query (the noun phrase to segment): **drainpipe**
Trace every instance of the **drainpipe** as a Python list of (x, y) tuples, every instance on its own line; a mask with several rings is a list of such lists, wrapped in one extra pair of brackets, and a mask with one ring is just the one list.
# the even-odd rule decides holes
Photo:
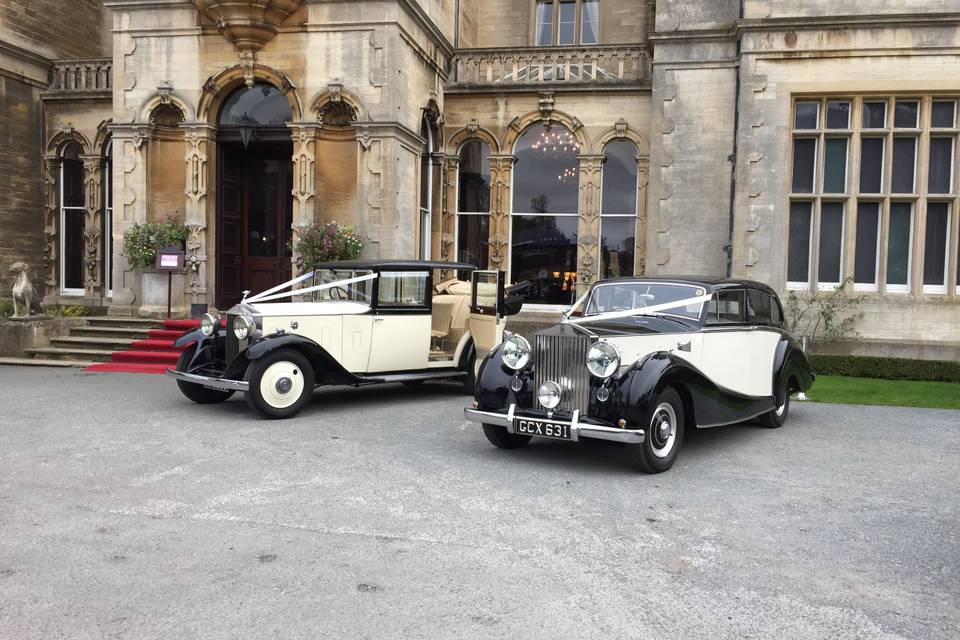
[[(722, 248), (726, 254), (726, 277), (732, 277), (734, 227), (735, 223), (735, 203), (739, 124), (740, 117), (739, 110), (739, 101), (741, 90), (741, 67), (740, 63), (741, 43), (739, 36), (735, 29), (736, 45), (736, 69), (734, 115), (733, 140), (732, 152), (728, 158), (731, 164), (730, 185), (730, 194), (728, 218), (728, 243)], [(739, 1), (739, 20), (744, 18), (744, 0)]]
[(460, 23), (460, 0), (455, 0), (454, 13), (455, 13), (454, 36), (454, 42), (453, 44), (455, 49), (459, 49)]

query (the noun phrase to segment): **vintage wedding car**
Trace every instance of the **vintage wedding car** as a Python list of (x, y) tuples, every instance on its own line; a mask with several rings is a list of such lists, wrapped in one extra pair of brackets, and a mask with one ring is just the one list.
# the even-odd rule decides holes
[[(224, 320), (216, 314), (204, 314), (200, 328), (183, 335), (175, 344), (185, 348), (175, 370), (168, 370), (185, 396), (197, 403), (223, 402), (238, 390), (244, 392), (249, 406), (263, 416), (273, 418), (293, 416), (307, 404), (316, 386), (331, 384), (359, 385), (389, 382), (417, 383), (427, 380), (454, 378), (472, 395), (478, 362), (502, 340), (505, 315), (518, 312), (523, 301), (505, 292), (502, 272), (477, 270), (472, 264), (396, 260), (392, 261), (345, 261), (320, 265), (315, 271), (246, 299), (226, 312)], [(295, 295), (304, 301), (275, 302)], [(449, 275), (435, 284), (434, 273)], [(456, 277), (468, 274), (469, 281)]]
[(665, 471), (675, 463), (686, 429), (724, 425), (756, 418), (766, 427), (780, 427), (787, 418), (791, 393), (808, 390), (815, 378), (804, 352), (785, 328), (783, 308), (775, 292), (765, 285), (747, 280), (698, 278), (624, 278), (597, 282), (565, 315), (562, 323), (535, 334), (533, 346), (521, 335), (510, 335), (481, 363), (474, 406), (465, 410), (467, 419), (482, 424), (485, 435), (497, 447), (509, 449), (526, 445), (533, 436), (572, 441), (589, 437), (637, 444), (637, 465), (648, 474)]

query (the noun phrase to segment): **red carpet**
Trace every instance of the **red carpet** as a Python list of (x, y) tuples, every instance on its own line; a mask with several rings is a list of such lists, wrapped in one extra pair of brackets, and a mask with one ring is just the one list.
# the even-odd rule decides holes
[(199, 327), (199, 320), (186, 319), (188, 320), (163, 320), (163, 329), (149, 329), (148, 339), (132, 341), (129, 350), (112, 352), (110, 362), (98, 363), (87, 367), (84, 371), (120, 373), (143, 373), (162, 374), (169, 368), (174, 368), (180, 353), (185, 348), (176, 348), (173, 342), (186, 331)]

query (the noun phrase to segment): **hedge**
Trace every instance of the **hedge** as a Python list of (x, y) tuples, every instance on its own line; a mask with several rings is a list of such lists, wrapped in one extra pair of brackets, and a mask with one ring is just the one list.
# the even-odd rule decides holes
[(934, 381), (960, 383), (960, 362), (948, 361), (937, 361), (876, 357), (809, 354), (809, 359), (814, 370), (819, 375), (831, 375), (853, 377), (904, 380)]

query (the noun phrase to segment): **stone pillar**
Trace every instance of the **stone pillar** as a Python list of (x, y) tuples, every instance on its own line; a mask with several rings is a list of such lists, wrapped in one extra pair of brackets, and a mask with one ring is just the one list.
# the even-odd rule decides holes
[(457, 218), (457, 188), (459, 164), (459, 155), (446, 155), (443, 162), (442, 179), (441, 223), (440, 234), (440, 259), (444, 261), (457, 261), (456, 250)]
[(82, 155), (84, 191), (84, 263), (85, 273), (84, 280), (85, 296), (95, 298), (102, 296), (101, 267), (102, 183), (103, 160), (100, 155)]
[(301, 258), (295, 249), (301, 228), (315, 223), (316, 193), (315, 183), (316, 175), (316, 137), (320, 126), (316, 123), (289, 123), (294, 147), (293, 154), (293, 189), (292, 241), (295, 247), (292, 253), (292, 272), (295, 277), (302, 273)]
[(430, 255), (432, 260), (442, 259), (443, 251), (444, 222), (443, 205), (446, 189), (446, 180), (445, 155), (441, 152), (431, 152), (430, 157), (431, 180), (430, 207), (431, 214)]
[(604, 160), (604, 155), (579, 155), (579, 199), (577, 281), (577, 298), (583, 295), (592, 283), (598, 279), (601, 269), (599, 263), (600, 227), (600, 202), (602, 167)]
[(489, 264), (491, 269), (498, 269), (506, 271), (509, 269), (509, 252), (512, 167), (517, 158), (511, 154), (495, 155), (489, 156), (491, 175), (491, 189), (489, 231)]
[(59, 246), (59, 176), (61, 164), (61, 158), (57, 155), (45, 155), (43, 180), (44, 192), (44, 248), (43, 259), (46, 289), (45, 294), (47, 302), (51, 303), (58, 294), (59, 278), (58, 264)]
[(212, 300), (208, 294), (210, 289), (209, 252), (207, 225), (212, 216), (208, 216), (208, 186), (211, 182), (210, 175), (212, 168), (209, 158), (215, 152), (215, 128), (205, 123), (192, 123), (180, 126), (184, 129), (185, 141), (185, 162), (186, 178), (185, 183), (186, 209), (185, 224), (189, 229), (189, 236), (186, 243), (186, 258), (187, 275), (184, 280), (185, 292), (190, 295), (191, 304), (210, 304)]
[(108, 127), (112, 134), (113, 146), (113, 187), (114, 211), (112, 227), (113, 243), (112, 269), (113, 273), (113, 291), (111, 303), (108, 309), (108, 315), (132, 316), (142, 303), (141, 274), (131, 266), (123, 254), (123, 233), (134, 224), (147, 221), (147, 151), (146, 144), (151, 134), (151, 126), (144, 124), (115, 124)]
[(646, 239), (647, 227), (647, 188), (649, 181), (649, 158), (645, 156), (637, 156), (637, 219), (635, 249), (635, 275), (646, 275), (646, 251), (647, 243)]

